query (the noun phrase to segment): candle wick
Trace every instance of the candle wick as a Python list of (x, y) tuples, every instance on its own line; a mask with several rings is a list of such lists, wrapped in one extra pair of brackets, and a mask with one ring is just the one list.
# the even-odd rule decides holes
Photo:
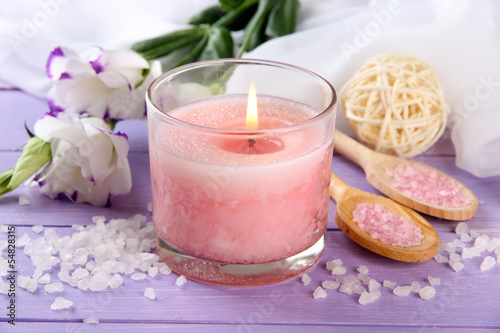
[(248, 139), (249, 147), (251, 148), (256, 144), (256, 140), (252, 139)]

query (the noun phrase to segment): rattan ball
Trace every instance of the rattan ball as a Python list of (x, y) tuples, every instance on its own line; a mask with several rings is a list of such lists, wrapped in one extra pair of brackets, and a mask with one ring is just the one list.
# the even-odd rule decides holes
[(413, 57), (402, 54), (384, 54), (369, 59), (354, 75), (345, 85), (339, 93), (339, 99), (348, 122), (359, 141), (368, 146), (374, 150), (407, 158), (413, 157), (423, 152), (433, 145), (444, 132), (450, 108), (444, 99), (443, 91), (439, 80), (434, 70), (427, 64)]

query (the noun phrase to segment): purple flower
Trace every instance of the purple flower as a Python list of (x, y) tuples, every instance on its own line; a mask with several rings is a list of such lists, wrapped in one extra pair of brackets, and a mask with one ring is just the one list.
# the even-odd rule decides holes
[(49, 113), (37, 121), (34, 127), (35, 135), (51, 145), (52, 159), (33, 180), (38, 183), (41, 192), (53, 198), (57, 198), (62, 193), (75, 202), (87, 202), (97, 206), (108, 206), (110, 197), (128, 193), (132, 185), (130, 168), (127, 157), (129, 148), (128, 138), (121, 133), (113, 133), (102, 119), (93, 117), (77, 118), (63, 112), (55, 114)]
[[(50, 54), (46, 66), (47, 76), (55, 82), (49, 93), (49, 107), (54, 113), (63, 111), (78, 116), (91, 116), (109, 120), (134, 119), (144, 117), (145, 113), (144, 95), (148, 85), (161, 71), (158, 63), (151, 67), (148, 61), (132, 50), (125, 50), (111, 51), (96, 47), (89, 48), (79, 53), (71, 49), (63, 47), (58, 47)], [(148, 76), (144, 77), (144, 72), (149, 72)]]

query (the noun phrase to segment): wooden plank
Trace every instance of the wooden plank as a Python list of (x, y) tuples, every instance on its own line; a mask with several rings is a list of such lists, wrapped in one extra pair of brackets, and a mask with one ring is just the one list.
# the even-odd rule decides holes
[[(23, 321), (35, 321), (52, 320), (71, 321), (96, 317), (105, 322), (127, 321), (136, 322), (154, 322), (160, 320), (164, 322), (243, 324), (249, 326), (262, 325), (276, 325), (293, 322), (298, 325), (323, 325), (330, 326), (355, 324), (365, 326), (391, 326), (414, 327), (438, 325), (447, 327), (494, 328), (500, 329), (500, 300), (493, 292), (498, 291), (499, 265), (486, 272), (479, 272), (480, 259), (467, 260), (464, 271), (456, 273), (446, 264), (440, 264), (433, 260), (418, 264), (404, 263), (381, 257), (368, 251), (354, 243), (339, 231), (328, 231), (326, 251), (320, 263), (308, 272), (313, 282), (304, 287), (299, 277), (279, 284), (253, 288), (232, 288), (208, 285), (192, 281), (179, 288), (174, 285), (177, 274), (163, 276), (159, 274), (154, 278), (136, 281), (124, 276), (124, 283), (119, 289), (102, 292), (85, 292), (65, 285), (62, 293), (47, 294), (40, 288), (33, 294), (17, 287), (17, 317)], [(429, 301), (421, 300), (416, 293), (405, 297), (397, 297), (387, 288), (381, 288), (382, 297), (374, 303), (365, 306), (358, 304), (358, 296), (328, 291), (328, 298), (313, 300), (312, 293), (322, 280), (335, 278), (325, 269), (326, 261), (341, 258), (349, 274), (357, 274), (356, 268), (363, 264), (368, 267), (370, 277), (382, 282), (386, 279), (396, 282), (400, 285), (408, 285), (417, 280), (422, 286), (428, 285), (427, 279), (428, 275), (441, 278), (441, 285), (436, 287), (437, 295)], [(74, 302), (73, 307), (67, 310), (53, 311), (48, 308), (57, 296), (62, 296)], [(18, 274), (29, 275), (34, 269), (23, 253), (17, 250)], [(157, 300), (149, 300), (142, 295), (146, 287), (155, 288)], [(17, 227), (18, 238), (26, 232), (34, 239), (36, 234), (26, 228)], [(56, 231), (60, 237), (71, 232), (68, 228), (61, 228)], [(451, 241), (457, 237), (449, 233), (442, 236), (445, 241)], [(57, 271), (51, 271), (53, 282), (57, 280)], [(3, 304), (7, 299), (7, 295), (0, 295)], [(470, 308), (469, 304), (481, 305)]]

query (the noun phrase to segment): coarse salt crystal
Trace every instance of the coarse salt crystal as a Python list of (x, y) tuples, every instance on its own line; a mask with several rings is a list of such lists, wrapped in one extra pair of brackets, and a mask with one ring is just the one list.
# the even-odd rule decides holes
[(496, 250), (500, 245), (500, 238), (494, 237), (493, 239), (492, 237), (489, 243), (486, 248), (487, 251), (491, 253), (492, 252)]
[(357, 294), (362, 294), (365, 290), (366, 292), (366, 288), (360, 285), (354, 285), (352, 288), (353, 292)]
[(421, 228), (412, 221), (393, 212), (385, 209), (384, 205), (378, 204), (373, 204), (366, 202), (356, 204), (353, 214), (353, 219), (363, 231), (367, 233), (375, 239), (377, 239), (386, 244), (401, 247), (409, 247), (421, 245), (423, 234)]
[(58, 292), (62, 292), (63, 290), (63, 284), (59, 282), (60, 283), (51, 283), (44, 286), (44, 288), (45, 292), (50, 293)]
[(339, 288), (341, 284), (338, 282), (336, 281), (326, 280), (321, 283), (321, 284), (324, 289), (330, 290), (334, 290)]
[(307, 274), (303, 274), (301, 279), (303, 283), (304, 286), (307, 286), (312, 280)]
[(22, 206), (29, 205), (30, 203), (30, 199), (29, 201), (28, 197), (21, 195), (18, 200), (19, 205)]
[(48, 273), (46, 273), (44, 274), (38, 278), (37, 283), (40, 284), (45, 285), (50, 283), (51, 279), (50, 274)]
[(480, 264), (480, 269), (481, 271), (485, 271), (490, 269), (495, 266), (496, 262), (495, 258), (491, 256), (486, 256), (483, 261), (481, 265)]
[(361, 265), (361, 266), (357, 268), (357, 271), (360, 273), (364, 274), (368, 274), (369, 270), (365, 265)]
[(412, 287), (410, 286), (398, 286), (393, 289), (393, 293), (397, 296), (408, 296), (412, 290)]
[(471, 199), (462, 192), (463, 186), (456, 181), (437, 171), (432, 168), (422, 165), (407, 166), (399, 165), (393, 169), (387, 169), (386, 172), (389, 176), (391, 185), (406, 195), (421, 201), (444, 207), (464, 207), (470, 204)]
[(159, 268), (154, 266), (152, 266), (148, 268), (148, 275), (153, 278), (158, 274), (159, 270)]
[(383, 283), (383, 287), (391, 289), (393, 289), (398, 285), (396, 284), (398, 283), (387, 280), (384, 280)]
[(412, 292), (417, 293), (421, 290), (421, 286), (419, 282), (417, 281), (413, 281), (411, 285), (412, 291)]
[(435, 260), (439, 263), (448, 263), (449, 261), (449, 259), (445, 256), (439, 253), (437, 253), (434, 257)]
[(419, 295), (421, 299), (428, 300), (434, 297), (436, 293), (436, 289), (430, 286), (427, 286), (419, 290)]
[(16, 247), (21, 247), (19, 248), (26, 246), (31, 240), (31, 239), (28, 234), (25, 233), (25, 234), (18, 239), (16, 241)]
[(331, 271), (334, 267), (339, 266), (343, 266), (343, 261), (340, 259), (335, 259), (331, 261), (327, 261), (326, 266), (327, 270), (329, 270)]
[(135, 273), (129, 277), (133, 280), (141, 280), (145, 279), (146, 275), (147, 274), (141, 273)]
[(72, 276), (77, 278), (80, 279), (81, 279), (89, 275), (89, 271), (87, 269), (80, 267), (79, 266), (72, 274)]
[(380, 293), (372, 293), (365, 291), (364, 290), (361, 294), (361, 295), (358, 300), (358, 301), (360, 304), (365, 305), (373, 302), (380, 298)]
[(347, 270), (346, 267), (340, 266), (334, 266), (331, 272), (332, 275), (342, 275), (346, 274)]
[(106, 220), (105, 216), (93, 216), (92, 218), (92, 222), (94, 222), (96, 224), (100, 223), (104, 223)]
[(461, 223), (458, 223), (455, 229), (455, 233), (458, 235), (468, 234), (469, 232), (469, 228), (467, 224), (468, 223), (463, 222), (459, 222)]
[(455, 253), (451, 253), (449, 259), (450, 263), (452, 261), (460, 261), (461, 257), (459, 254)]
[(451, 268), (456, 272), (457, 272), (461, 271), (464, 267), (465, 266), (462, 262), (456, 261), (451, 261), (450, 264)]
[(186, 284), (187, 280), (185, 276), (181, 275), (176, 279), (175, 285), (179, 287), (185, 284)]
[(439, 279), (441, 278), (435, 278), (431, 276), (428, 276), (428, 280), (431, 286), (435, 286), (440, 285), (441, 280)]
[(156, 298), (155, 292), (153, 288), (149, 287), (145, 289), (144, 295), (145, 297), (150, 299), (152, 300)]
[(37, 287), (37, 282), (33, 279), (32, 278), (27, 276), (19, 275), (17, 281), (17, 285), (22, 288), (32, 293), (36, 291)]
[(70, 307), (73, 303), (73, 302), (62, 297), (57, 297), (50, 307), (53, 310), (57, 310), (66, 309)]
[(473, 239), (472, 238), (468, 233), (463, 233), (465, 234), (460, 235), (460, 240), (464, 242), (469, 242)]
[(87, 319), (83, 319), (83, 323), (88, 324), (97, 324), (99, 323), (99, 319), (95, 318), (85, 318)]
[(42, 225), (35, 225), (30, 229), (34, 232), (38, 234), (39, 233), (44, 230), (44, 226)]
[(327, 295), (326, 291), (319, 286), (318, 286), (313, 293), (313, 298), (315, 299), (322, 298), (326, 298), (327, 296)]

